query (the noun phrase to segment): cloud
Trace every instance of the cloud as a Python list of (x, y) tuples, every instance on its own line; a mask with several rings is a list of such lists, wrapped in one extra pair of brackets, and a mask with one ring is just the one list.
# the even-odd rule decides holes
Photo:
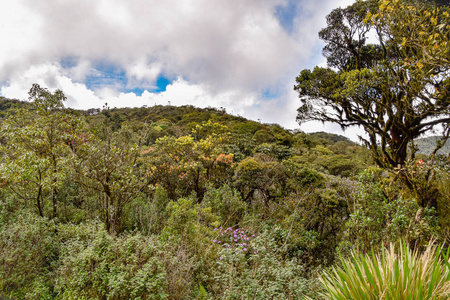
[[(112, 0), (41, 0), (16, 0), (0, 2), (0, 38), (4, 44), (0, 49), (0, 91), (3, 96), (26, 99), (28, 90), (34, 82), (51, 89), (60, 88), (68, 95), (68, 105), (78, 108), (102, 107), (106, 101), (110, 107), (135, 106), (161, 104), (206, 106), (225, 107), (227, 111), (267, 122), (275, 122), (290, 128), (296, 128), (295, 118), (298, 101), (292, 89), (295, 77), (301, 69), (308, 68), (325, 61), (319, 54), (322, 46), (316, 34), (325, 24), (325, 15), (337, 6), (350, 4), (351, 0), (299, 0), (233, 0), (221, 1), (199, 0), (130, 0), (126, 1)], [(157, 83), (161, 78), (168, 79), (169, 85), (161, 90)]]

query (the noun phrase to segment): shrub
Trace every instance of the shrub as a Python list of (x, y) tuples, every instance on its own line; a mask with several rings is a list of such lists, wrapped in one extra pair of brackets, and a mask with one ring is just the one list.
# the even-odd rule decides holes
[[(220, 299), (297, 299), (310, 290), (309, 283), (303, 276), (303, 267), (298, 263), (296, 259), (287, 259), (282, 256), (278, 250), (280, 249), (270, 231), (254, 237), (247, 235), (245, 230), (241, 228), (237, 231), (233, 230), (222, 230), (225, 234), (222, 250), (215, 269), (215, 287), (214, 285), (215, 296)], [(235, 234), (238, 233), (238, 244), (232, 240), (230, 244), (225, 242), (229, 237), (230, 234)], [(245, 241), (247, 245), (242, 246)]]
[(54, 222), (47, 219), (36, 216), (26, 211), (21, 211), (17, 216), (15, 221), (0, 227), (0, 295), (8, 296), (14, 299), (52, 299), (55, 295), (53, 289), (53, 283), (55, 276), (55, 269), (58, 259), (58, 247)]
[(380, 254), (373, 253), (361, 255), (353, 251), (349, 259), (341, 258), (341, 267), (334, 267), (322, 275), (321, 280), (326, 290), (323, 295), (325, 299), (337, 300), (358, 299), (370, 300), (397, 299), (413, 299), (417, 300), (426, 299), (449, 299), (450, 293), (450, 276), (448, 260), (448, 254), (444, 255), (445, 261), (440, 258), (441, 247), (428, 246), (424, 252), (420, 253), (416, 250), (412, 251), (406, 243), (402, 244), (397, 250), (392, 243), (390, 249), (383, 248)]
[(163, 265), (160, 261), (161, 250), (156, 239), (143, 236), (139, 233), (122, 235), (117, 237), (109, 235), (99, 224), (74, 225), (61, 226), (60, 237), (63, 242), (61, 253), (61, 261), (58, 271), (58, 278), (55, 288), (63, 299), (164, 299), (168, 296), (166, 292), (167, 286), (166, 274)]
[(234, 226), (240, 222), (246, 209), (246, 203), (242, 200), (240, 195), (237, 190), (233, 189), (228, 185), (225, 185), (221, 187), (216, 189), (212, 188), (208, 189), (201, 204), (202, 207), (211, 207), (212, 212), (218, 216), (219, 216), (222, 226)]
[(125, 214), (127, 218), (125, 224), (127, 229), (134, 230), (136, 229), (145, 235), (154, 234), (159, 234), (166, 224), (169, 217), (169, 214), (166, 209), (169, 199), (166, 191), (160, 186), (156, 186), (153, 197), (136, 197), (129, 205)]
[(361, 173), (359, 177), (359, 183), (353, 196), (354, 200), (350, 205), (351, 216), (346, 223), (345, 240), (340, 244), (342, 250), (345, 247), (350, 248), (355, 245), (361, 251), (366, 252), (373, 248), (395, 242), (401, 238), (405, 238), (409, 242), (418, 244), (425, 243), (431, 238), (435, 238), (438, 230), (436, 212), (434, 208), (425, 208), (421, 210), (415, 199), (396, 194), (391, 197), (384, 191), (388, 188), (392, 188), (389, 183), (384, 184), (381, 178), (380, 169), (374, 168), (370, 168)]
[(162, 261), (167, 271), (168, 289), (170, 299), (184, 299), (193, 298), (198, 289), (206, 288), (210, 283), (212, 265), (217, 255), (217, 248), (210, 241), (214, 235), (213, 228), (219, 225), (217, 218), (211, 211), (211, 207), (202, 207), (198, 204), (194, 204), (196, 200), (195, 194), (187, 198), (181, 198), (176, 202), (170, 202), (167, 208), (169, 216), (167, 223), (159, 237), (164, 246), (164, 252), (162, 257)]

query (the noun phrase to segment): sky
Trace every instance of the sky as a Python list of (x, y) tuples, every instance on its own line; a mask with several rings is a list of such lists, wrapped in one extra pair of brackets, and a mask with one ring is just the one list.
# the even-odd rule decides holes
[(353, 0), (158, 0), (15, 0), (0, 2), (0, 96), (27, 101), (31, 84), (36, 83), (50, 90), (61, 89), (67, 97), (66, 106), (78, 109), (101, 108), (106, 104), (110, 107), (135, 107), (159, 105), (188, 105), (223, 108), (229, 113), (265, 123), (277, 123), (288, 129), (299, 129), (307, 132), (324, 131), (343, 134), (356, 141), (359, 130), (348, 129), (344, 134), (337, 125), (312, 122), (300, 125), (295, 122), (299, 100), (294, 88), (295, 78), (303, 69), (325, 64), (325, 59), (321, 54), (322, 44), (317, 34), (326, 24), (326, 16), (332, 9), (349, 5)]

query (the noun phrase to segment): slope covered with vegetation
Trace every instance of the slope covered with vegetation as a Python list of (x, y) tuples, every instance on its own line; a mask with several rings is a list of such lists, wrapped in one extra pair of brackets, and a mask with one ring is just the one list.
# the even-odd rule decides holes
[[(104, 109), (100, 111), (75, 111), (62, 108), (63, 95), (33, 86), (31, 104), (12, 101), (2, 125), (2, 178), (0, 222), (1, 289), (3, 294), (16, 298), (42, 298), (123, 299), (136, 297), (173, 299), (209, 297), (216, 298), (253, 297), (313, 297), (321, 288), (315, 276), (317, 270), (333, 264), (338, 251), (345, 254), (355, 244), (365, 251), (405, 237), (412, 243), (424, 243), (446, 226), (436, 217), (447, 204), (448, 190), (442, 189), (442, 206), (430, 207), (417, 217), (418, 205), (392, 176), (372, 164), (368, 150), (343, 137), (325, 133), (308, 134), (288, 131), (275, 124), (262, 124), (229, 115), (219, 110), (188, 107), (156, 107), (133, 109)], [(446, 186), (447, 177), (436, 177), (435, 185)], [(427, 168), (416, 164), (418, 173)]]
[[(443, 143), (450, 134), (446, 121), (449, 81), (440, 71), (447, 67), (448, 48), (439, 47), (445, 38), (440, 22), (449, 18), (447, 10), (413, 5), (411, 1), (381, 1), (369, 0), (333, 11), (321, 36), (328, 40), (329, 63), (340, 68), (304, 70), (298, 78), (296, 87), (303, 102), (299, 118), (333, 119), (343, 126), (361, 124), (370, 136), (363, 147), (343, 137), (322, 132), (312, 134), (287, 130), (275, 124), (263, 124), (227, 114), (224, 110), (166, 106), (78, 111), (64, 108), (64, 91), (51, 92), (37, 85), (31, 86), (29, 103), (0, 98), (0, 295), (19, 299), (396, 299), (409, 290), (413, 299), (448, 299), (450, 276), (447, 251), (441, 247), (429, 246), (430, 240), (448, 245), (450, 194), (449, 162), (447, 156), (422, 154), (409, 147), (419, 134), (440, 123), (444, 129)], [(436, 14), (436, 34), (431, 42), (419, 34), (404, 40), (391, 18), (405, 17), (404, 12), (418, 12), (407, 16), (414, 21), (430, 11)], [(346, 38), (347, 26), (378, 26), (383, 37), (391, 36), (385, 48), (367, 46), (362, 35), (358, 43), (350, 39), (347, 44), (333, 44), (333, 39)], [(410, 75), (415, 87), (427, 87), (436, 80), (441, 80), (439, 87), (424, 95), (425, 102), (418, 106), (418, 90), (403, 86), (406, 79), (397, 74)], [(307, 103), (314, 100), (331, 103), (336, 114), (330, 116)], [(431, 109), (431, 123), (424, 127), (413, 120), (423, 121), (427, 109)], [(406, 127), (399, 120), (410, 118), (416, 127)], [(433, 70), (441, 74), (435, 78), (427, 77)], [(421, 28), (426, 32), (428, 23), (424, 21)]]

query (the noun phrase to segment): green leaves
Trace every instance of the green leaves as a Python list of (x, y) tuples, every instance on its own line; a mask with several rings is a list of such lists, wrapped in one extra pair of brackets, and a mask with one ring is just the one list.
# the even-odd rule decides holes
[[(312, 120), (336, 123), (344, 129), (351, 126), (360, 126), (365, 130), (366, 136), (360, 138), (371, 150), (375, 161), (378, 166), (391, 170), (407, 163), (408, 145), (422, 134), (440, 128), (450, 122), (450, 111), (448, 70), (450, 65), (448, 45), (450, 16), (448, 8), (421, 4), (414, 2), (400, 0), (390, 1), (369, 1), (356, 1), (348, 7), (335, 9), (327, 17), (327, 26), (318, 34), (326, 43), (323, 52), (327, 59), (329, 68), (316, 67), (312, 70), (302, 70), (296, 81), (294, 88), (300, 97), (301, 105), (298, 111), (297, 121), (301, 123)], [(369, 39), (369, 32), (374, 32), (376, 41), (374, 44), (366, 44)], [(405, 184), (409, 189), (414, 190), (414, 186), (403, 176)], [(419, 203), (425, 202), (419, 199)]]
[(354, 299), (374, 300), (385, 299), (448, 299), (450, 292), (450, 270), (445, 262), (439, 257), (442, 247), (430, 245), (421, 253), (411, 250), (406, 243), (402, 243), (397, 249), (392, 243), (388, 249), (383, 248), (380, 254), (374, 253), (363, 255), (353, 251), (349, 259), (341, 258), (341, 267), (334, 267), (329, 271), (323, 273), (321, 280), (326, 290), (323, 296), (327, 299), (335, 300)]
[(30, 99), (34, 101), (35, 110), (22, 109), (12, 116), (2, 125), (1, 132), (2, 138), (8, 143), (1, 148), (5, 156), (5, 160), (0, 167), (2, 169), (4, 178), (10, 183), (9, 188), (30, 207), (34, 205), (41, 216), (50, 215), (49, 210), (53, 219), (57, 216), (57, 193), (70, 173), (68, 169), (69, 163), (76, 149), (83, 142), (81, 138), (85, 123), (77, 117), (63, 110), (64, 94), (60, 91), (52, 93), (35, 84), (30, 91)]
[(63, 92), (61, 90), (57, 90), (53, 93), (49, 92), (46, 88), (41, 88), (38, 84), (33, 84), (29, 92), (29, 100), (32, 101), (38, 112), (48, 114), (57, 110), (60, 110), (64, 108), (63, 102), (67, 99)]

